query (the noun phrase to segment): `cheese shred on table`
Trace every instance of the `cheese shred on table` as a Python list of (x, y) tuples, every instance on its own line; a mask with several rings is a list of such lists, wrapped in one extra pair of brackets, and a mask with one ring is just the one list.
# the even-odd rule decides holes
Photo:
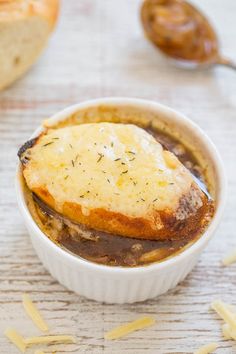
[(225, 303), (219, 300), (217, 300), (212, 302), (211, 306), (224, 321), (225, 322), (222, 327), (222, 331), (223, 337), (227, 340), (231, 339), (236, 340), (236, 309), (231, 305)]
[(75, 343), (75, 340), (73, 336), (67, 335), (52, 335), (48, 336), (43, 336), (26, 338), (25, 340), (25, 344), (28, 346), (34, 345), (36, 344), (40, 344), (59, 343)]
[(45, 336), (33, 337), (25, 338), (22, 336), (15, 330), (11, 328), (8, 328), (5, 332), (5, 336), (24, 354), (27, 348), (28, 347), (34, 345), (42, 344), (63, 343), (75, 343), (75, 340), (73, 336), (67, 335), (57, 335)]
[(234, 329), (236, 329), (236, 318), (235, 313), (234, 313), (230, 310), (229, 306), (220, 300), (216, 300), (212, 302), (211, 306), (217, 313), (228, 325)]
[(236, 262), (236, 248), (235, 250), (226, 256), (222, 261), (222, 262), (224, 266), (228, 266)]
[(36, 326), (43, 332), (48, 331), (48, 327), (41, 315), (36, 307), (33, 303), (29, 295), (27, 294), (23, 294), (22, 299), (24, 308), (29, 317), (30, 317)]
[(197, 351), (194, 352), (194, 354), (207, 354), (211, 353), (217, 349), (218, 345), (215, 343), (211, 343), (206, 345), (205, 345), (197, 350)]
[[(44, 351), (40, 350), (36, 350), (34, 354), (46, 354)], [(56, 354), (56, 352), (51, 353), (54, 354)]]
[(236, 340), (236, 328), (233, 328), (228, 325), (229, 324), (224, 324), (222, 327), (222, 331), (223, 335), (225, 338), (226, 339), (231, 339)]
[(120, 326), (106, 333), (104, 337), (106, 338), (104, 339), (112, 340), (120, 338), (125, 336), (132, 332), (148, 327), (155, 324), (155, 320), (153, 318), (149, 317), (143, 317), (127, 324)]
[(26, 345), (23, 337), (15, 330), (11, 328), (8, 328), (4, 333), (7, 338), (23, 353), (25, 353), (26, 349)]

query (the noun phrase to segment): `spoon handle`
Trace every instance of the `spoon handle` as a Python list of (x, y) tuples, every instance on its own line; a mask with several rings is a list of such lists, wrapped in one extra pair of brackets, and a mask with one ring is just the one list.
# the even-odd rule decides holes
[(221, 57), (219, 57), (215, 63), (216, 65), (220, 65), (225, 66), (236, 71), (236, 63), (227, 58)]

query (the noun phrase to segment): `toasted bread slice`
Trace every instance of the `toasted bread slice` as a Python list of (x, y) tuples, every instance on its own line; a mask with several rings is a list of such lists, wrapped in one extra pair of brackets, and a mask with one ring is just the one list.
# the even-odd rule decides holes
[(28, 143), (20, 149), (19, 154), (23, 167), (23, 175), (28, 188), (52, 208), (59, 213), (76, 222), (86, 225), (91, 228), (124, 236), (147, 239), (177, 239), (195, 233), (202, 227), (210, 206), (207, 196), (203, 193), (194, 180), (192, 175), (172, 153), (166, 150), (146, 131), (134, 125), (127, 124), (101, 123), (94, 123), (47, 130), (37, 138)]
[(27, 0), (9, 1), (0, 1), (0, 90), (11, 84), (13, 82), (26, 72), (27, 70), (36, 60), (45, 46), (56, 21), (58, 12), (59, 0)]

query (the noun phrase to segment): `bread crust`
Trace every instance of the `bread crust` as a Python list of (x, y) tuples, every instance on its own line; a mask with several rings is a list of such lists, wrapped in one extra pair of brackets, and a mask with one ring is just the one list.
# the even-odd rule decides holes
[(0, 23), (13, 22), (19, 20), (23, 20), (31, 17), (38, 16), (44, 18), (50, 25), (51, 30), (53, 30), (58, 16), (59, 10), (59, 0), (20, 0), (16, 1), (8, 0), (0, 0)]
[[(177, 214), (178, 210), (174, 213), (169, 210), (155, 211), (152, 220), (144, 217), (130, 217), (117, 212), (110, 211), (102, 208), (98, 208), (90, 210), (88, 215), (83, 213), (81, 204), (66, 202), (60, 207), (60, 212), (57, 208), (54, 199), (47, 189), (43, 188), (36, 188), (31, 191), (42, 199), (45, 203), (58, 212), (67, 217), (72, 221), (82, 224), (97, 230), (132, 238), (155, 240), (170, 240), (179, 239), (196, 235), (205, 225), (208, 221), (209, 216), (213, 214), (214, 209), (213, 204), (209, 203), (208, 199), (202, 192), (197, 191), (202, 194), (202, 206), (193, 213), (184, 219), (178, 219)], [(178, 209), (186, 208), (186, 203), (191, 197), (189, 194), (181, 198)], [(196, 190), (197, 187), (193, 185), (192, 189)]]

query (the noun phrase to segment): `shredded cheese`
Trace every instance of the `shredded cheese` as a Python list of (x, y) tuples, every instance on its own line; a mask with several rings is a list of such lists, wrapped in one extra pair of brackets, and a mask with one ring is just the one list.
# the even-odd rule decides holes
[(236, 310), (235, 306), (234, 306), (230, 304), (225, 304), (225, 305), (229, 310), (231, 312), (236, 316)]
[(53, 335), (49, 336), (43, 336), (26, 338), (25, 340), (25, 344), (28, 346), (34, 345), (36, 344), (40, 344), (59, 343), (75, 343), (75, 339), (73, 336), (67, 335)]
[(48, 330), (48, 327), (35, 305), (33, 303), (28, 294), (23, 294), (22, 298), (23, 302), (23, 305), (25, 310), (28, 315), (32, 320), (37, 327), (42, 331), (44, 331), (44, 332)]
[[(75, 343), (75, 339), (73, 336), (65, 335), (57, 335), (45, 336), (33, 337), (25, 338), (20, 335), (17, 331), (11, 328), (10, 328), (5, 331), (5, 336), (23, 353), (25, 353), (26, 349), (30, 346), (40, 344), (61, 343)], [(35, 354), (45, 354), (41, 351), (36, 351)]]
[(227, 340), (231, 339), (231, 337), (229, 333), (229, 328), (228, 323), (227, 325), (226, 323), (222, 325), (222, 331), (223, 337)]
[(227, 323), (223, 325), (222, 328), (223, 335), (225, 338), (226, 339), (231, 339), (236, 340), (236, 329), (231, 327), (227, 324)]
[[(36, 350), (35, 353), (36, 354), (46, 354), (44, 351), (40, 350)], [(55, 350), (52, 354), (56, 354)]]
[(152, 325), (155, 324), (155, 320), (153, 318), (149, 317), (143, 317), (127, 324), (120, 326), (106, 333), (104, 337), (106, 338), (104, 339), (112, 340), (117, 339), (124, 336), (128, 335), (128, 334), (137, 330), (139, 330)]
[(236, 311), (235, 307), (229, 304), (227, 304), (219, 300), (212, 302), (211, 306), (225, 322), (222, 327), (222, 333), (225, 339), (227, 340), (231, 339), (236, 340)]
[(222, 261), (222, 262), (224, 266), (228, 266), (236, 262), (236, 250), (234, 250), (234, 251), (227, 255)]
[(194, 354), (207, 354), (211, 353), (217, 349), (218, 347), (219, 346), (215, 343), (212, 343), (208, 344), (200, 348), (196, 351), (195, 352)]
[(4, 333), (7, 338), (23, 353), (25, 353), (26, 349), (26, 345), (23, 337), (15, 330), (11, 328), (8, 328)]
[(224, 321), (231, 327), (236, 330), (236, 318), (235, 314), (231, 312), (229, 308), (226, 304), (219, 300), (217, 300), (212, 302), (211, 306)]

